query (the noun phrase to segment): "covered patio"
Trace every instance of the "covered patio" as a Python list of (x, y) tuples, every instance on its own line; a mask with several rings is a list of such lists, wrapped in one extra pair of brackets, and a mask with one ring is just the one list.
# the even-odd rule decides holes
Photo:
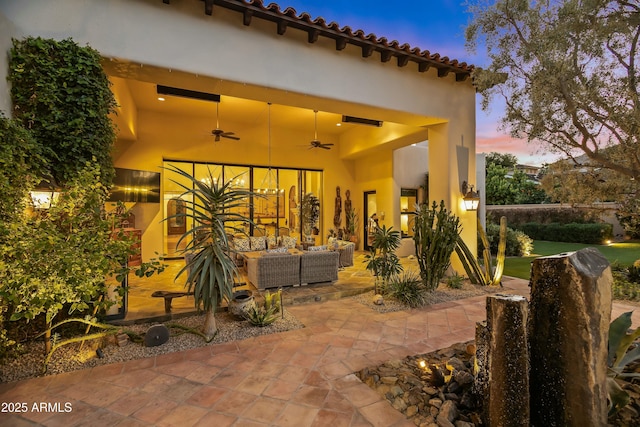
[[(221, 178), (240, 177), (246, 189), (278, 191), (275, 204), (251, 215), (274, 234), (287, 233), (301, 240), (306, 237), (296, 210), (306, 193), (313, 193), (320, 201), (320, 216), (315, 244), (325, 244), (329, 230), (345, 226), (346, 190), (359, 219), (357, 234), (360, 250), (366, 241), (367, 217), (377, 211), (380, 224), (401, 230), (411, 207), (400, 201), (407, 190), (419, 190), (428, 171), (430, 180), (423, 193), (428, 200), (444, 200), (446, 207), (461, 218), (463, 238), (475, 249), (477, 215), (462, 208), (462, 183), (475, 184), (475, 91), (470, 76), (473, 67), (442, 55), (326, 21), (257, 0), (175, 1), (161, 0), (100, 2), (63, 0), (52, 4), (31, 1), (1, 6), (2, 48), (9, 48), (11, 37), (37, 36), (57, 38), (71, 37), (80, 44), (87, 43), (101, 53), (119, 106), (116, 118), (118, 137), (113, 155), (116, 168), (157, 173), (162, 177), (157, 202), (128, 202), (134, 228), (141, 236), (142, 261), (159, 256), (180, 256), (174, 245), (181, 230), (165, 221), (180, 193), (163, 167), (180, 164), (205, 180), (209, 168)], [(161, 86), (210, 95), (208, 100), (162, 93)], [(342, 211), (336, 216), (336, 191), (340, 187)], [(6, 58), (1, 58), (0, 69), (6, 74)], [(0, 90), (7, 91), (4, 77), (0, 82)], [(2, 108), (10, 112), (9, 96)], [(313, 139), (326, 146), (313, 148)]]

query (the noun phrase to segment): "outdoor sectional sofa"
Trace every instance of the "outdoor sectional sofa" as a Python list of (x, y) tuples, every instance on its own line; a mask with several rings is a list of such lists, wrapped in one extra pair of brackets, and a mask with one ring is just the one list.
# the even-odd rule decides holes
[(284, 286), (297, 286), (313, 283), (332, 282), (338, 279), (338, 274), (340, 253), (336, 251), (322, 250), (318, 251), (299, 251), (283, 253), (263, 253), (246, 257), (247, 279), (259, 290)]
[(340, 253), (336, 251), (324, 250), (318, 251), (305, 251), (300, 257), (300, 284), (318, 283), (325, 282), (332, 282), (338, 280), (338, 274)]
[(246, 262), (247, 272), (247, 279), (259, 290), (283, 286), (296, 286), (300, 284), (300, 255), (291, 253), (265, 253), (258, 256), (254, 256), (247, 258)]

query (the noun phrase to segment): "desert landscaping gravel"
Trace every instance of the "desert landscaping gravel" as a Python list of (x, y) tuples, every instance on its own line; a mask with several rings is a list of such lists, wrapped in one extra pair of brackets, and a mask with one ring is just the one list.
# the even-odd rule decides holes
[[(56, 374), (103, 365), (144, 358), (227, 342), (241, 340), (257, 336), (297, 329), (305, 326), (285, 309), (285, 315), (269, 326), (262, 327), (252, 326), (247, 320), (239, 320), (225, 311), (215, 315), (219, 332), (209, 344), (199, 335), (186, 332), (177, 328), (170, 328), (171, 335), (167, 343), (154, 347), (146, 347), (142, 344), (132, 343), (121, 347), (115, 344), (115, 337), (111, 337), (104, 341), (86, 341), (83, 346), (83, 351), (78, 351), (80, 344), (73, 344), (56, 349), (47, 367), (47, 371), (43, 374), (44, 356), (44, 342), (32, 342), (24, 345), (24, 353), (19, 358), (0, 364), (0, 384), (39, 376)], [(484, 288), (466, 283), (461, 289), (452, 289), (443, 285), (427, 296), (427, 306), (454, 300), (497, 292), (500, 288)], [(383, 305), (373, 304), (374, 295), (372, 291), (351, 297), (354, 302), (363, 304), (380, 313), (410, 309), (397, 301), (385, 296)], [(204, 315), (175, 319), (166, 324), (173, 323), (198, 330), (204, 322)], [(155, 323), (147, 323), (121, 327), (125, 329), (142, 335)], [(96, 357), (96, 351), (99, 347), (102, 351), (102, 358)]]

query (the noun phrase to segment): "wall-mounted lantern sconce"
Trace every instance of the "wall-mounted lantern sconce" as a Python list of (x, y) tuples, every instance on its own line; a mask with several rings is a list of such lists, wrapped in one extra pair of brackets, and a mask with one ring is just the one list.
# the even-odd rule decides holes
[(52, 177), (47, 177), (40, 182), (30, 193), (33, 208), (37, 210), (46, 210), (51, 208), (56, 202), (60, 194), (60, 190), (54, 178)]
[(473, 190), (473, 185), (469, 186), (466, 181), (463, 181), (462, 188), (463, 200), (466, 211), (476, 211), (478, 208), (480, 200), (480, 196), (479, 193)]

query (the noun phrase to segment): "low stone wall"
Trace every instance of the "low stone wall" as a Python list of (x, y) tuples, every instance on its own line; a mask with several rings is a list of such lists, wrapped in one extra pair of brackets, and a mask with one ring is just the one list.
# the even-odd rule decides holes
[(585, 216), (595, 218), (613, 226), (613, 235), (617, 237), (622, 237), (626, 234), (616, 217), (618, 207), (618, 203), (597, 203), (590, 205), (578, 205), (574, 206), (563, 204), (537, 204), (515, 205), (490, 205), (486, 207), (487, 217), (492, 217), (497, 220), (502, 216), (506, 216), (510, 227), (514, 229), (513, 224), (532, 222), (545, 222), (537, 220), (545, 210), (549, 212), (549, 217), (554, 216), (558, 216), (566, 218), (574, 218), (578, 216)]

